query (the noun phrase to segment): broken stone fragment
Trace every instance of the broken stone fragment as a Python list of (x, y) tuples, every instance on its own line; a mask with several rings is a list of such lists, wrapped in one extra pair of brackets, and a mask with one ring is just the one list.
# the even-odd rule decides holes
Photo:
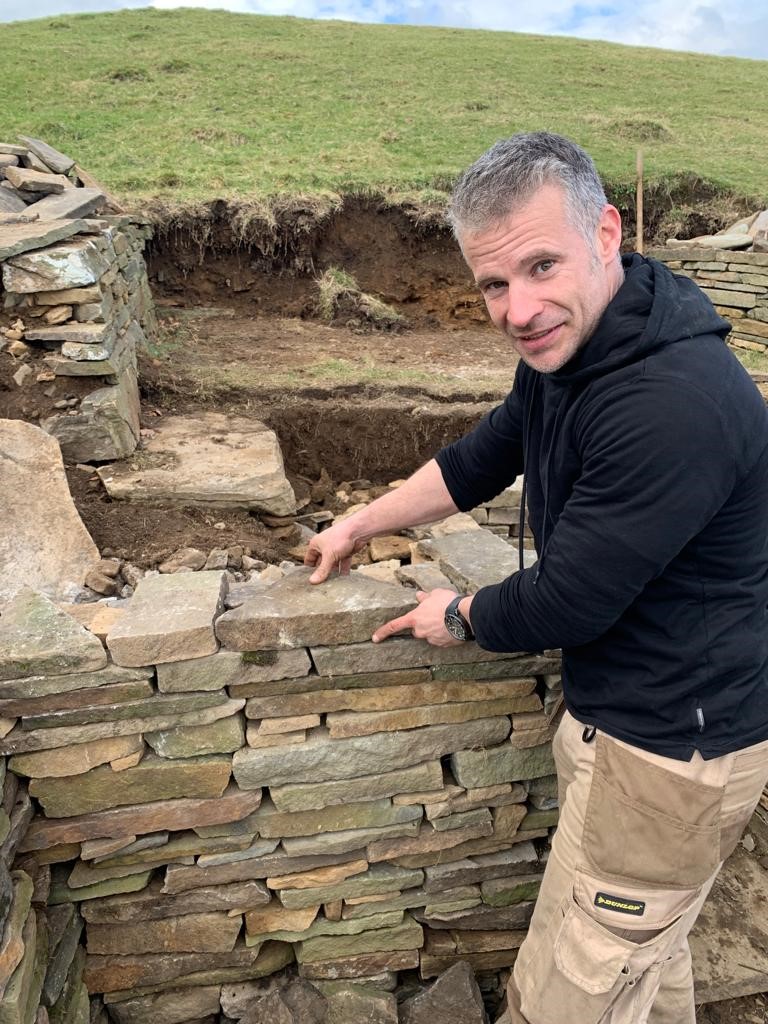
[(92, 240), (82, 239), (57, 244), (13, 257), (3, 264), (3, 283), (7, 291), (25, 293), (73, 288), (94, 284), (108, 269), (108, 263)]
[[(191, 547), (185, 547), (179, 549), (158, 566), (159, 572), (165, 574), (187, 571), (194, 571), (203, 569), (206, 565), (206, 556), (202, 551)], [(226, 564), (220, 568), (227, 569)]]
[(186, 1022), (198, 1021), (210, 1015), (218, 1015), (220, 1008), (219, 996), (220, 985), (187, 988), (128, 999), (110, 1004), (109, 1010), (110, 1016), (117, 1024), (145, 1024), (149, 1021), (161, 1021), (165, 1024), (182, 1024)]

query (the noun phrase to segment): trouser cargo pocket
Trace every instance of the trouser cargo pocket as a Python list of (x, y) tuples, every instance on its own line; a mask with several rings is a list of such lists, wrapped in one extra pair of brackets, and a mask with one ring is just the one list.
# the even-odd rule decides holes
[(722, 788), (699, 783), (646, 760), (602, 734), (598, 734), (594, 769), (585, 816), (582, 851), (587, 866), (605, 879), (676, 889), (695, 889), (711, 877), (720, 862), (720, 815), (724, 792)]

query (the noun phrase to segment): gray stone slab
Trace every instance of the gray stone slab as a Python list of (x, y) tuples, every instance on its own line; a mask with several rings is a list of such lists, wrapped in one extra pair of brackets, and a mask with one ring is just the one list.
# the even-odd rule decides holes
[[(0, 187), (0, 213), (9, 214), (23, 214), (27, 209), (27, 205), (24, 200), (15, 195), (15, 190)], [(20, 252), (25, 250), (16, 250)]]
[(468, 664), (509, 658), (509, 654), (486, 652), (474, 642), (446, 648), (435, 647), (424, 640), (407, 637), (393, 637), (377, 645), (370, 641), (332, 646), (311, 645), (310, 654), (318, 673), (327, 676), (389, 671), (428, 666), (455, 664)]
[(349, 800), (373, 800), (383, 797), (389, 797), (399, 794), (426, 792), (443, 789), (442, 769), (439, 760), (434, 760), (382, 774), (322, 783), (292, 784), (270, 787), (270, 793), (273, 801), (278, 810), (289, 811), (311, 810), (342, 804)]
[(250, 909), (264, 906), (270, 902), (271, 894), (262, 881), (248, 880), (217, 886), (198, 888), (175, 895), (162, 893), (162, 880), (156, 877), (145, 889), (133, 894), (120, 894), (89, 901), (82, 909), (83, 916), (88, 922), (107, 923), (149, 920), (189, 913)]
[(501, 538), (485, 530), (474, 532), (470, 543), (460, 533), (417, 542), (419, 553), (435, 560), (441, 569), (461, 592), (474, 593), (482, 587), (497, 583), (518, 570), (518, 554), (514, 547)]
[(126, 613), (107, 636), (107, 645), (116, 663), (134, 667), (145, 665), (177, 661), (182, 657), (206, 656), (216, 652), (217, 644), (214, 634), (214, 619), (222, 609), (226, 582), (226, 574), (219, 572), (184, 573), (144, 577), (139, 583)]
[(162, 664), (157, 667), (158, 689), (163, 692), (177, 692), (218, 689), (235, 684), (259, 683), (306, 676), (312, 667), (307, 651), (299, 648), (283, 651), (272, 651), (245, 653), (223, 650), (206, 657)]
[[(86, 227), (82, 220), (64, 220), (53, 216), (49, 216), (30, 223), (22, 223), (3, 226), (0, 239), (0, 262), (32, 250), (40, 249), (78, 234)], [(0, 211), (21, 213), (27, 210), (26, 204), (5, 190), (0, 189)]]
[(24, 588), (5, 605), (0, 620), (0, 679), (17, 679), (49, 672), (62, 674), (96, 670), (107, 665), (106, 653), (97, 637), (87, 631), (46, 597), (30, 588)]
[(109, 663), (101, 670), (84, 672), (80, 671), (70, 674), (33, 675), (27, 678), (4, 680), (0, 686), (0, 694), (4, 698), (26, 699), (134, 681), (138, 682), (152, 679), (151, 669), (130, 669)]
[(165, 1024), (182, 1024), (186, 1022), (198, 1021), (211, 1015), (218, 1015), (220, 1008), (220, 985), (194, 987), (134, 998), (111, 1004), (109, 1009), (110, 1017), (118, 1024), (145, 1024), (149, 1021), (161, 1021)]
[(300, 909), (334, 901), (340, 899), (391, 893), (419, 887), (423, 884), (424, 875), (422, 869), (407, 869), (388, 864), (378, 864), (372, 866), (365, 872), (336, 883), (314, 888), (282, 890), (280, 894), (280, 902), (288, 909)]
[(503, 782), (510, 782), (550, 775), (556, 770), (550, 744), (546, 743), (530, 748), (518, 749), (505, 745), (482, 750), (474, 750), (466, 749), (453, 753), (451, 760), (452, 771), (457, 783), (468, 789), (494, 785)]
[(106, 346), (114, 336), (115, 332), (113, 325), (90, 323), (73, 323), (69, 322), (54, 326), (44, 327), (25, 331), (25, 339), (31, 341), (67, 342), (85, 345)]
[(57, 290), (93, 284), (109, 269), (109, 264), (91, 239), (83, 239), (54, 245), (34, 252), (28, 252), (11, 258), (3, 264), (3, 284), (7, 291), (26, 293), (47, 290)]
[(277, 649), (312, 645), (324, 641), (334, 643), (363, 641), (370, 637), (376, 628), (388, 620), (404, 614), (417, 604), (414, 593), (402, 587), (373, 580), (360, 575), (335, 576), (321, 586), (312, 586), (308, 581), (313, 570), (302, 568), (279, 580), (258, 597), (224, 614), (217, 622), (217, 636), (227, 647), (237, 650)]
[(245, 745), (245, 725), (242, 715), (235, 715), (207, 725), (191, 726), (146, 733), (145, 740), (151, 748), (164, 758), (182, 758), (214, 753), (232, 753)]
[(60, 194), (66, 189), (74, 188), (72, 184), (65, 176), (45, 170), (32, 167), (9, 166), (4, 169), (5, 178), (17, 189), (33, 193), (46, 194)]
[(76, 161), (52, 147), (42, 140), (24, 135), (18, 135), (19, 140), (25, 144), (28, 150), (40, 159), (53, 172), (59, 174), (67, 174), (74, 166)]
[(285, 474), (282, 456), (276, 435), (261, 422), (217, 413), (200, 413), (193, 416), (167, 417), (157, 424), (155, 434), (144, 446), (141, 467), (134, 470), (129, 464), (101, 467), (99, 475), (111, 497), (122, 500), (254, 509), (278, 515), (292, 514), (295, 510), (295, 496)]
[(65, 191), (59, 195), (50, 195), (38, 201), (35, 205), (41, 219), (50, 220), (72, 218), (86, 218), (101, 209), (106, 203), (106, 196), (100, 190), (92, 188), (73, 188)]
[[(332, 740), (325, 734), (311, 737), (303, 744), (278, 748), (246, 749), (237, 752), (233, 757), (233, 771), (238, 784), (244, 789), (304, 782), (313, 783), (344, 779), (355, 779), (361, 775), (387, 772), (440, 757), (458, 750), (487, 747), (504, 740), (509, 732), (509, 719), (503, 716), (454, 725), (438, 725), (417, 729), (360, 737)], [(550, 774), (551, 768), (538, 774)]]

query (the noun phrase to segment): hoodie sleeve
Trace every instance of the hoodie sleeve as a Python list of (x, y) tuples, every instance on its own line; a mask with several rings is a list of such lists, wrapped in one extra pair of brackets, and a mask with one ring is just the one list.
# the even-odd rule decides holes
[(480, 646), (492, 652), (576, 647), (597, 639), (613, 626), (638, 595), (705, 526), (727, 499), (737, 479), (737, 458), (719, 406), (693, 384), (681, 386), (679, 380), (645, 378), (605, 395), (581, 416), (573, 438), (582, 456), (582, 472), (548, 539), (537, 566), (515, 574), (476, 593), (471, 608), (472, 624)]
[(435, 457), (451, 497), (460, 511), (468, 511), (483, 501), (493, 498), (513, 482), (523, 471), (523, 404), (519, 389), (519, 375), (514, 386), (504, 402), (487, 414), (473, 430), (455, 442), (439, 451)]

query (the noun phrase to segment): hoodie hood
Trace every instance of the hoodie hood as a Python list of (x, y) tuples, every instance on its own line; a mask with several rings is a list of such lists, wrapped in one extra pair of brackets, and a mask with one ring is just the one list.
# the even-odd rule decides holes
[(551, 382), (566, 385), (587, 382), (593, 378), (640, 360), (666, 345), (705, 334), (716, 334), (725, 339), (731, 328), (728, 322), (717, 314), (711, 302), (689, 278), (675, 275), (657, 261), (633, 253), (621, 258), (625, 274), (624, 283), (606, 308), (592, 336), (570, 361), (559, 370), (547, 375)]

